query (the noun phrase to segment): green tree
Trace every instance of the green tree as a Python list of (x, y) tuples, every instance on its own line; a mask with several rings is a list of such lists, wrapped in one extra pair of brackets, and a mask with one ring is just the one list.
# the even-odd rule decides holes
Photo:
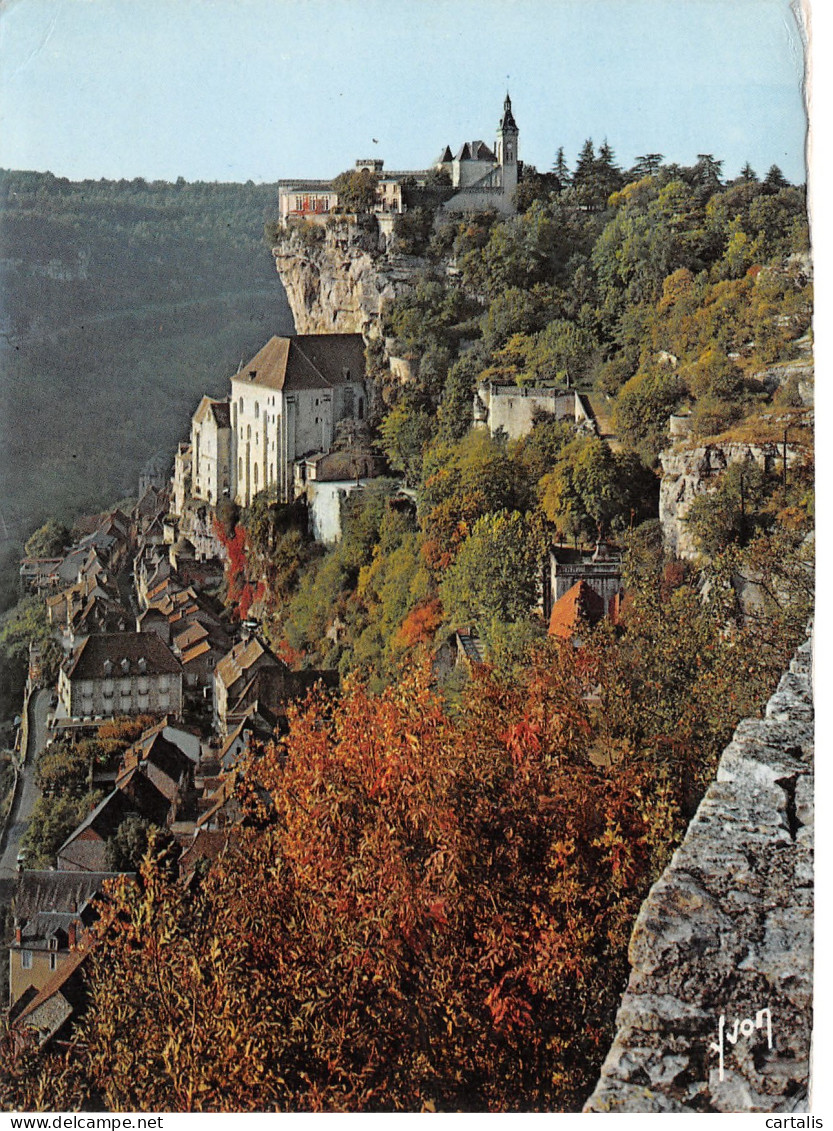
[(668, 431), (668, 418), (678, 405), (685, 391), (685, 387), (679, 375), (673, 370), (656, 367), (638, 373), (625, 383), (618, 395), (615, 406), (615, 427), (620, 438), (644, 455), (646, 459), (653, 460), (666, 444)]
[(458, 625), (492, 621), (512, 622), (528, 616), (535, 603), (540, 559), (539, 548), (532, 540), (529, 527), (521, 513), (502, 511), (479, 518), (440, 585), (440, 594), (447, 622)]
[(435, 431), (435, 421), (424, 409), (410, 405), (404, 399), (389, 412), (380, 425), (381, 446), (393, 470), (404, 473), (406, 482), (411, 486), (419, 485), (421, 477), (423, 452)]
[(563, 535), (588, 541), (648, 518), (654, 508), (658, 485), (655, 478), (633, 452), (614, 453), (605, 442), (595, 437), (586, 438), (578, 437), (561, 449), (554, 469), (542, 478), (539, 485), (542, 509), (547, 518)]
[(463, 437), (472, 426), (473, 401), (478, 379), (483, 367), (483, 362), (479, 354), (473, 351), (469, 351), (461, 356), (449, 369), (437, 415), (440, 438), (445, 441), (457, 440)]
[(763, 528), (771, 523), (772, 515), (766, 513), (766, 503), (773, 486), (756, 462), (750, 459), (732, 462), (722, 474), (714, 490), (697, 496), (692, 500), (685, 514), (685, 523), (692, 531), (702, 552), (714, 556), (732, 543), (746, 544)]
[(67, 795), (41, 797), (35, 802), (29, 822), (21, 843), (26, 856), (27, 868), (54, 868), (58, 849), (89, 813), (101, 800), (103, 795), (96, 791), (77, 796)]
[(376, 201), (376, 191), (379, 177), (368, 169), (354, 170), (345, 171), (334, 178), (332, 185), (333, 189), (338, 195), (338, 206), (340, 211), (364, 214), (372, 211)]
[(60, 556), (70, 541), (70, 533), (66, 526), (50, 518), (36, 531), (30, 536), (25, 545), (25, 552), (28, 557), (35, 558), (55, 558)]
[(564, 155), (564, 147), (560, 146), (557, 151), (552, 169), (552, 173), (557, 177), (559, 183), (559, 187), (558, 191), (562, 191), (570, 185), (571, 179), (569, 168)]

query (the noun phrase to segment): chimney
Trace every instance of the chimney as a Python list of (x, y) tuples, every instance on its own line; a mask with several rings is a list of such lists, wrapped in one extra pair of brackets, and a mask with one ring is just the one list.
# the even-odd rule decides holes
[(70, 950), (75, 949), (77, 942), (77, 922), (73, 920), (70, 923), (68, 927), (68, 946)]
[(16, 924), (15, 929), (14, 941), (16, 946), (22, 946), (22, 926)]

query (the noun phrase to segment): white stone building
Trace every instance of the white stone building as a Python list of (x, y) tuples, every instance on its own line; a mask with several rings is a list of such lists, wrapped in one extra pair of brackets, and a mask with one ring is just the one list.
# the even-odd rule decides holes
[(123, 715), (146, 714), (165, 714), (176, 718), (182, 714), (182, 667), (167, 646), (155, 633), (137, 633), (121, 632), (90, 635), (60, 669), (58, 691), (64, 711), (69, 718), (106, 718)]
[(510, 97), (507, 92), (502, 116), (498, 126), (494, 152), (481, 139), (466, 143), (453, 155), (449, 147), (445, 149), (436, 164), (436, 169), (448, 172), (453, 186), (460, 190), (443, 205), (444, 212), (472, 212), (493, 208), (504, 214), (515, 213), (514, 193), (517, 187), (519, 174), (518, 147), (519, 131), (513, 115)]
[(192, 418), (191, 435), (191, 474), (192, 478), (191, 495), (195, 499), (215, 505), (222, 499), (231, 497), (232, 488), (232, 438), (229, 402), (204, 396)]
[(330, 450), (337, 425), (343, 418), (365, 419), (366, 405), (364, 344), (361, 334), (326, 334), (274, 337), (231, 379), (232, 489), (234, 500), (245, 508), (261, 490), (267, 490), (282, 502), (291, 501), (293, 494), (293, 464), (301, 455)]

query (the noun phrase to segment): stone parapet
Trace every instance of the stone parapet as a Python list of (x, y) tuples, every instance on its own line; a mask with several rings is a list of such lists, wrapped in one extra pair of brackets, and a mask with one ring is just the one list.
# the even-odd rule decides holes
[(807, 1111), (812, 1018), (813, 832), (813, 728), (812, 647), (809, 641), (801, 647), (768, 704), (764, 718), (741, 721), (679, 849), (641, 907), (630, 942), (631, 975), (616, 1019), (617, 1033), (585, 1111), (596, 1112), (788, 1112)]

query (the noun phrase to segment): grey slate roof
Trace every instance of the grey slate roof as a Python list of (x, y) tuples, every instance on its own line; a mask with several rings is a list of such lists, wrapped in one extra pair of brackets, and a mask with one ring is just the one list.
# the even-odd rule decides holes
[[(118, 678), (123, 675), (181, 674), (181, 666), (171, 651), (155, 633), (126, 633), (104, 633), (91, 636), (79, 647), (66, 672), (71, 679), (100, 680), (106, 678)], [(139, 662), (142, 658), (145, 662), (145, 671), (141, 672)], [(108, 661), (113, 666), (109, 673), (104, 666)], [(127, 671), (123, 670), (122, 660), (127, 660)]]

